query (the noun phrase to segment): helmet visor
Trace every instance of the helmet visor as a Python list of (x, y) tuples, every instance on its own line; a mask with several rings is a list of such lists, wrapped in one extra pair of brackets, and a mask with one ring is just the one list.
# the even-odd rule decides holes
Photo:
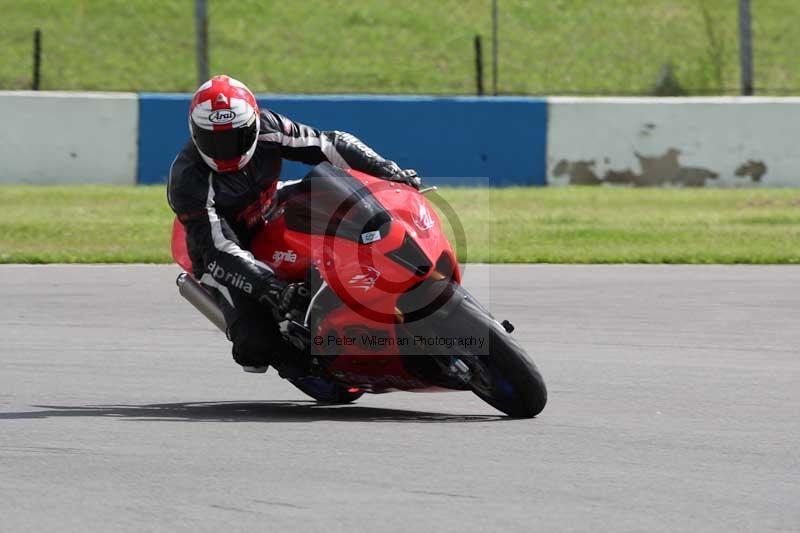
[(252, 120), (247, 126), (225, 130), (206, 130), (194, 124), (193, 135), (196, 146), (204, 155), (216, 160), (228, 160), (238, 158), (245, 154), (251, 147), (256, 140), (258, 130), (256, 121)]

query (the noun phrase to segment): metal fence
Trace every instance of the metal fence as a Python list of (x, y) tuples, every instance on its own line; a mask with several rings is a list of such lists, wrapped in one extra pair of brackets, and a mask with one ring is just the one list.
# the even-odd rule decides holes
[[(207, 43), (209, 73), (225, 72), (244, 80), (257, 91), (299, 93), (477, 94), (535, 95), (741, 94), (743, 85), (740, 46), (740, 6), (748, 0), (366, 0), (207, 0)], [(0, 38), (0, 89), (30, 88), (38, 80), (39, 88), (77, 90), (191, 91), (198, 82), (198, 10), (206, 0), (0, 0), (5, 19)], [(770, 95), (800, 94), (800, 31), (800, 3), (795, 0), (755, 0), (751, 6), (753, 84), (755, 94)], [(41, 29), (41, 70), (35, 73), (34, 30)]]

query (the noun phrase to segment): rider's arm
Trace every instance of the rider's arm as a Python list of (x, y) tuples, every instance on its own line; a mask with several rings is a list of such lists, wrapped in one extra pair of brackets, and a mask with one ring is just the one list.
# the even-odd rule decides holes
[(350, 168), (379, 177), (389, 178), (400, 172), (400, 167), (393, 161), (385, 159), (354, 136), (346, 132), (334, 131), (321, 131), (314, 128), (291, 120), (281, 115), (268, 110), (262, 110), (261, 117), (259, 141), (271, 142), (280, 146), (282, 156), (288, 159), (314, 165), (327, 161), (340, 168)]

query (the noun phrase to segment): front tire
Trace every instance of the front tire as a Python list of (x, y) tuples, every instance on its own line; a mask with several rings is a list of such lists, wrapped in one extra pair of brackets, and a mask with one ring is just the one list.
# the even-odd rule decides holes
[(489, 341), (488, 353), (477, 357), (476, 371), (482, 374), (473, 379), (472, 391), (486, 402), (509, 416), (517, 418), (532, 418), (539, 414), (544, 408), (547, 402), (547, 390), (543, 379), (536, 366), (516, 340), (494, 319), (487, 309), (482, 306), (462, 287), (458, 286), (454, 291), (462, 297), (457, 307), (452, 310), (444, 324), (457, 328), (455, 331), (485, 332)]
[(489, 392), (473, 388), (473, 392), (490, 405), (512, 417), (519, 418), (532, 418), (539, 414), (545, 407), (547, 400), (547, 390), (542, 377), (535, 365), (524, 351), (508, 333), (501, 333), (492, 328), (490, 335), (490, 354), (483, 358), (491, 376)]

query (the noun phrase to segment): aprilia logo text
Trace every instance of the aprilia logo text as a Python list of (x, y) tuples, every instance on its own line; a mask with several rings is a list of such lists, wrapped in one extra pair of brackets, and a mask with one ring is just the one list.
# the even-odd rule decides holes
[(292, 250), (288, 250), (286, 251), (275, 251), (272, 257), (274, 263), (279, 264), (285, 261), (291, 263), (295, 263), (297, 259), (297, 254)]
[(245, 278), (240, 274), (236, 273), (226, 272), (221, 266), (217, 265), (216, 261), (212, 261), (207, 268), (213, 277), (229, 287), (235, 287), (249, 294), (253, 294), (253, 287), (251, 283), (245, 280)]

